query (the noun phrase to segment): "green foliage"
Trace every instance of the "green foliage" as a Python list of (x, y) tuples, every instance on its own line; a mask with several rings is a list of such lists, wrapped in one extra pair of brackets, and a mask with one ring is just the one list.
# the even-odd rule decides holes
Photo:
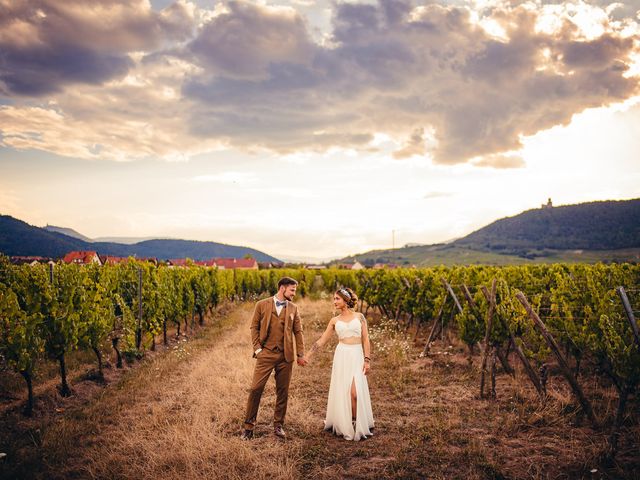
[[(160, 267), (133, 259), (121, 264), (104, 266), (54, 265), (52, 282), (48, 265), (12, 266), (6, 257), (0, 255), (0, 361), (16, 371), (31, 373), (44, 358), (57, 359), (76, 348), (101, 350), (110, 338), (117, 338), (122, 352), (130, 359), (140, 358), (145, 350), (136, 346), (136, 329), (145, 340), (158, 333), (170, 322), (177, 325), (197, 314), (203, 319), (208, 311), (225, 301), (253, 300), (262, 295), (276, 293), (278, 278), (289, 275), (299, 281), (298, 294), (304, 296), (321, 287), (330, 293), (343, 286), (350, 286), (368, 306), (379, 308), (390, 321), (410, 318), (420, 326), (434, 320), (448, 299), (443, 279), (450, 284), (464, 307), (462, 314), (456, 312), (455, 323), (460, 338), (470, 346), (484, 338), (489, 305), (479, 286), (489, 287), (493, 278), (497, 279), (496, 306), (490, 337), (491, 342), (505, 342), (510, 331), (527, 356), (541, 363), (549, 360), (550, 350), (514, 294), (524, 292), (533, 310), (538, 313), (558, 342), (578, 360), (587, 356), (608, 365), (620, 384), (636, 385), (640, 378), (640, 355), (615, 289), (618, 285), (636, 290), (640, 284), (640, 265), (557, 265), (440, 267), (420, 269), (348, 270), (332, 269), (313, 271), (301, 269), (227, 270), (192, 265), (186, 268)], [(475, 303), (473, 312), (460, 291), (463, 284), (469, 287)], [(138, 289), (140, 273), (142, 277), (142, 292)]]
[(612, 364), (614, 374), (622, 381), (621, 383), (635, 388), (640, 381), (640, 350), (636, 344), (630, 329), (625, 327), (626, 323), (620, 316), (601, 315), (599, 325), (602, 334), (601, 341), (601, 347), (603, 352), (610, 360)]
[(483, 306), (487, 302), (481, 291), (477, 291), (473, 298), (477, 308), (473, 311), (468, 303), (465, 303), (462, 314), (457, 315), (457, 320), (459, 336), (467, 345), (472, 346), (484, 338), (486, 328), (485, 324), (485, 320), (480, 313), (484, 310)]
[(25, 311), (21, 309), (16, 294), (6, 285), (0, 282), (0, 357), (4, 359), (8, 366), (17, 372), (33, 373), (38, 356), (44, 351), (44, 342), (40, 335), (42, 316), (38, 313), (30, 315)]
[(81, 327), (79, 337), (79, 347), (100, 350), (104, 341), (112, 330), (115, 318), (115, 306), (111, 298), (113, 291), (113, 285), (110, 281), (108, 270), (94, 264), (86, 267), (86, 276), (83, 284), (85, 301), (80, 304)]

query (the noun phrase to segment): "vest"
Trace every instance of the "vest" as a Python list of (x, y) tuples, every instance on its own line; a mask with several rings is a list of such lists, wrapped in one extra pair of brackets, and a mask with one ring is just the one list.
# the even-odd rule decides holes
[(284, 337), (286, 313), (285, 312), (286, 308), (283, 306), (281, 309), (280, 315), (277, 315), (276, 310), (274, 306), (270, 322), (269, 329), (264, 347), (273, 351), (277, 346), (280, 351), (284, 351)]

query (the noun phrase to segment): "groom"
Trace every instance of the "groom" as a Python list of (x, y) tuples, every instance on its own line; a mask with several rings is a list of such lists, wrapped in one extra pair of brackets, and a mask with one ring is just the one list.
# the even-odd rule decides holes
[[(243, 431), (241, 437), (246, 440), (252, 438), (261, 397), (266, 383), (272, 371), (275, 370), (276, 392), (277, 396), (274, 415), (274, 434), (282, 439), (286, 438), (283, 425), (287, 407), (289, 385), (293, 366), (293, 361), (296, 355), (298, 365), (305, 366), (307, 362), (303, 359), (304, 353), (303, 329), (297, 307), (291, 300), (295, 295), (298, 282), (291, 277), (282, 277), (278, 283), (278, 291), (276, 295), (257, 302), (250, 327), (254, 352), (253, 357), (257, 359), (254, 370), (252, 383), (247, 404)], [(294, 335), (295, 337), (295, 354), (294, 351)]]

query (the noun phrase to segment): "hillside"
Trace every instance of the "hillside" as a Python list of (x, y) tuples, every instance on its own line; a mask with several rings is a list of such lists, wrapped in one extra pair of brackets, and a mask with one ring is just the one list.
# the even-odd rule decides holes
[(69, 251), (74, 250), (88, 249), (88, 243), (82, 240), (64, 235), (58, 232), (48, 231), (31, 225), (7, 215), (0, 215), (0, 252), (10, 255), (36, 255), (48, 257), (60, 257)]
[(70, 237), (82, 240), (88, 242), (93, 242), (94, 240), (70, 228), (61, 227), (52, 225), (47, 225), (41, 229), (48, 231), (60, 233)]
[(158, 239), (144, 241), (133, 244), (124, 244), (112, 242), (90, 242), (61, 233), (30, 225), (20, 220), (7, 215), (0, 215), (0, 252), (9, 255), (34, 255), (57, 258), (64, 256), (68, 252), (74, 250), (94, 250), (103, 255), (150, 257), (162, 259), (190, 257), (195, 260), (205, 260), (213, 257), (240, 258), (250, 253), (259, 262), (280, 262), (277, 258), (252, 248), (205, 241)]
[(422, 245), (393, 249), (374, 250), (340, 259), (339, 263), (357, 261), (369, 266), (378, 263), (421, 266), (483, 264), (505, 265), (510, 264), (559, 262), (640, 261), (640, 198), (626, 201), (604, 201), (529, 210), (515, 216), (498, 220), (464, 237), (447, 244)]
[(175, 258), (189, 257), (195, 260), (204, 260), (214, 257), (237, 258), (241, 258), (250, 253), (257, 261), (264, 262), (280, 262), (280, 260), (263, 252), (247, 247), (229, 245), (206, 241), (179, 240), (163, 239), (155, 239), (139, 242), (132, 245), (127, 245), (98, 242), (92, 243), (95, 249), (108, 253), (111, 245), (118, 245), (120, 249), (125, 248), (129, 255), (136, 255), (140, 257)]
[(570, 250), (574, 249), (595, 250), (610, 250), (640, 247), (640, 199), (624, 201), (604, 201), (529, 210), (515, 216), (498, 220), (454, 242), (457, 245), (475, 249), (482, 249), (519, 255), (533, 249)]
[[(46, 225), (43, 229), (47, 231), (51, 231), (61, 233), (65, 235), (92, 243), (97, 242), (127, 244), (133, 244), (145, 241), (158, 239), (158, 237), (151, 236), (143, 237), (119, 237), (115, 236), (111, 237), (102, 237), (90, 238), (70, 228), (62, 227), (51, 225)], [(170, 237), (161, 237), (164, 238), (172, 238)]]

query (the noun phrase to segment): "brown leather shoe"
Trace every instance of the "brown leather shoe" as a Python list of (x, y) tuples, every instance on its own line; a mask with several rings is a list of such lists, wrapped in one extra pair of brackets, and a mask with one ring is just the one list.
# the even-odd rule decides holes
[(281, 425), (278, 425), (274, 427), (274, 434), (279, 437), (283, 439), (286, 439), (286, 435)]
[(244, 440), (249, 440), (253, 438), (253, 430), (244, 429), (241, 435), (241, 439)]

